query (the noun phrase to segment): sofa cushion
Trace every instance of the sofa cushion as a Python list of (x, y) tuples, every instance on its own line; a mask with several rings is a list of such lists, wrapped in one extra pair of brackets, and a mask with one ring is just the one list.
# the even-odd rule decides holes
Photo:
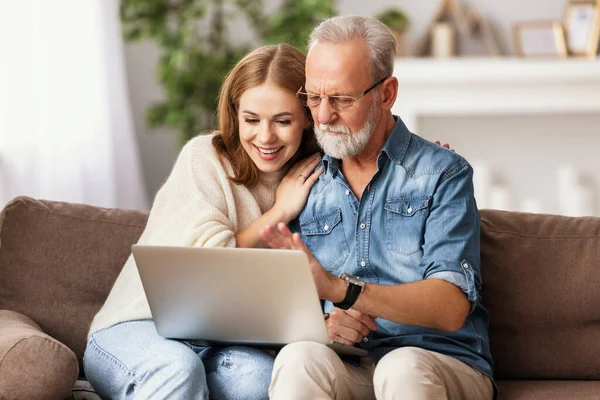
[(14, 310), (30, 317), (48, 334), (66, 345), (74, 351), (81, 365), (88, 329), (92, 318), (104, 302), (115, 280), (131, 251), (131, 245), (137, 241), (143, 230), (147, 219), (147, 213), (138, 211), (107, 209), (84, 205), (38, 200), (20, 196), (7, 204), (0, 215), (0, 309)]
[(71, 389), (78, 376), (78, 361), (75, 355), (68, 347), (44, 333), (40, 327), (29, 318), (17, 312), (6, 310), (0, 310), (0, 398), (8, 400), (26, 399), (31, 400), (39, 399), (44, 400), (62, 399)]
[(67, 396), (61, 400), (102, 400), (102, 399), (93, 388), (89, 382), (85, 379), (81, 379), (76, 382), (71, 391)]
[(539, 400), (558, 399), (581, 400), (589, 400), (598, 399), (600, 391), (600, 381), (497, 381), (500, 393), (500, 399), (505, 400)]
[(565, 379), (600, 380), (600, 280), (600, 218), (573, 218), (561, 216), (482, 210), (481, 215), (482, 294), (484, 303), (490, 314), (490, 342), (495, 365), (495, 377), (501, 379)]

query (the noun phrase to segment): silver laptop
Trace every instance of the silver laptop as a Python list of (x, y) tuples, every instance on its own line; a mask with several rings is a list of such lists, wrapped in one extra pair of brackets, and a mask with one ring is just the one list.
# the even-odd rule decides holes
[(331, 342), (324, 321), (321, 306), (312, 277), (307, 257), (303, 252), (290, 250), (223, 248), (204, 248), (134, 245), (132, 251), (158, 332), (162, 337), (205, 342), (209, 344), (239, 344), (266, 347), (280, 347), (286, 344), (299, 341), (312, 341), (330, 345), (338, 354), (360, 356), (367, 355), (367, 350)]

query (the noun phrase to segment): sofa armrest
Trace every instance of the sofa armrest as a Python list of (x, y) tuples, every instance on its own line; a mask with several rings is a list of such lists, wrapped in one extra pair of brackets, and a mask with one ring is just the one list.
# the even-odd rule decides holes
[(0, 399), (4, 400), (21, 399), (61, 399), (68, 395), (79, 374), (79, 368), (76, 356), (68, 347), (43, 332), (41, 328), (30, 318), (17, 312), (8, 310), (0, 310)]

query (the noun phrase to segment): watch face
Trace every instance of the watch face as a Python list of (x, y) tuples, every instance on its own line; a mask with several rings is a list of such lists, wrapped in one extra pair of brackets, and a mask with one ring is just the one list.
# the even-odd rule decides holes
[(334, 303), (335, 307), (346, 310), (352, 307), (359, 295), (364, 289), (365, 283), (358, 278), (344, 272), (340, 276), (346, 283), (347, 289), (345, 297), (343, 301), (338, 303)]
[(355, 277), (351, 275), (344, 272), (339, 277), (349, 283), (363, 287), (364, 287), (365, 283), (357, 277)]
[(362, 281), (358, 279), (357, 279), (353, 281), (353, 283), (359, 286), (363, 287), (365, 286), (365, 282)]

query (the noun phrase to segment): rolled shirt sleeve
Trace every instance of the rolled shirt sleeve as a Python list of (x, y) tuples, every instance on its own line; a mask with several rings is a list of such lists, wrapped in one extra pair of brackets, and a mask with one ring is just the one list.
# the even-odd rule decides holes
[(429, 215), (426, 221), (426, 225), (423, 249), (423, 255), (419, 267), (425, 279), (440, 279), (456, 285), (466, 294), (473, 310), (479, 298), (479, 291), (481, 286), (480, 265), (480, 216), (476, 206), (472, 181), (473, 171), (469, 164), (462, 159), (459, 164), (449, 169), (441, 176), (439, 184), (432, 198)]

